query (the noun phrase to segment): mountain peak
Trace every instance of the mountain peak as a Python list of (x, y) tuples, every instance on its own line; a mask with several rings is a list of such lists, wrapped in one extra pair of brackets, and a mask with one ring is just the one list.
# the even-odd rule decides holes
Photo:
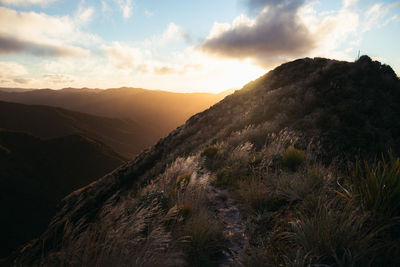
[[(400, 124), (398, 120), (400, 112), (400, 81), (389, 67), (364, 56), (355, 62), (349, 62), (318, 58), (305, 58), (283, 64), (260, 78), (250, 83), (205, 111), (198, 113), (151, 148), (139, 155), (130, 163), (64, 199), (63, 205), (44, 234), (17, 258), (17, 264), (33, 265), (43, 254), (46, 262), (71, 250), (87, 255), (78, 249), (88, 242), (85, 238), (95, 235), (105, 237), (97, 243), (99, 251), (113, 253), (115, 259), (137, 260), (144, 263), (152, 257), (137, 250), (139, 244), (143, 245), (144, 240), (149, 248), (165, 248), (161, 254), (176, 263), (182, 252), (187, 263), (197, 258), (192, 257), (195, 235), (192, 231), (196, 221), (204, 217), (212, 221), (206, 228), (212, 232), (208, 243), (220, 247), (225, 237), (229, 251), (226, 255), (234, 262), (238, 262), (238, 254), (248, 240), (250, 248), (260, 234), (252, 227), (255, 237), (245, 232), (246, 224), (232, 198), (235, 194), (242, 197), (237, 199), (250, 210), (264, 208), (275, 215), (264, 219), (265, 223), (277, 231), (290, 228), (285, 211), (296, 222), (296, 205), (309, 195), (320, 194), (324, 197), (332, 195), (332, 191), (323, 191), (338, 185), (331, 178), (357, 156), (368, 159), (391, 148), (395, 155), (400, 155)], [(324, 175), (320, 183), (328, 183), (317, 190), (315, 183), (310, 177), (319, 177), (295, 166), (305, 161)], [(209, 225), (217, 225), (220, 220), (244, 237), (242, 241), (237, 241), (225, 231), (220, 232)], [(128, 255), (119, 254), (119, 250), (109, 250), (109, 244), (118, 244), (119, 248), (131, 246)], [(247, 215), (257, 227), (265, 227), (250, 211)], [(261, 192), (257, 197), (265, 196), (260, 204), (252, 202), (252, 196)], [(236, 193), (231, 195), (216, 186), (228, 186)], [(334, 164), (337, 168), (335, 173), (330, 173), (324, 166)], [(210, 253), (211, 259), (224, 261), (224, 256)], [(204, 199), (196, 196), (200, 187), (208, 197)], [(185, 246), (177, 241), (188, 236), (192, 237)], [(235, 215), (236, 220), (228, 216), (227, 208)], [(285, 166), (288, 157), (295, 163)], [(280, 188), (286, 192), (280, 196), (276, 190)], [(304, 196), (296, 195), (302, 187)], [(308, 208), (319, 202), (313, 199)], [(89, 252), (97, 256), (96, 248)], [(232, 206), (225, 207), (223, 199)], [(174, 223), (168, 223), (174, 215)], [(290, 187), (285, 189), (284, 182)], [(157, 259), (157, 255), (148, 252)], [(68, 244), (61, 242), (68, 239)]]

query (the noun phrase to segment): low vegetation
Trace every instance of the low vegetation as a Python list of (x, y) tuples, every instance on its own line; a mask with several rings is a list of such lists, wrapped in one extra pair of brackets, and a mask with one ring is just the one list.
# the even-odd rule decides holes
[(291, 147), (286, 150), (282, 156), (282, 165), (292, 171), (295, 171), (305, 162), (306, 158), (306, 154), (302, 151)]
[[(41, 239), (18, 258), (18, 264), (36, 262), (31, 255), (46, 254), (45, 258), (56, 257), (68, 245), (63, 243), (60, 248), (48, 241), (50, 233), (57, 233), (67, 219), (74, 220), (72, 230), (63, 234), (76, 240), (91, 229), (82, 228), (90, 223), (98, 225), (111, 225), (104, 232), (116, 242), (113, 248), (118, 251), (130, 251), (125, 257), (132, 265), (150, 266), (160, 260), (166, 266), (238, 266), (398, 266), (400, 261), (399, 187), (400, 171), (400, 155), (398, 114), (400, 114), (400, 83), (389, 67), (362, 56), (357, 62), (351, 63), (318, 58), (297, 60), (279, 67), (251, 83), (206, 111), (195, 116), (125, 168), (78, 194), (67, 199), (64, 207)], [(393, 152), (373, 160), (376, 155), (390, 148)], [(137, 244), (144, 244), (152, 252), (144, 252)]]

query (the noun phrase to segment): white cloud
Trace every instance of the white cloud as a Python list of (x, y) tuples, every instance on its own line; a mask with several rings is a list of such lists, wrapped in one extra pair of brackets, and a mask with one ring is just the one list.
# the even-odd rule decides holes
[(111, 9), (108, 4), (105, 0), (103, 0), (101, 1), (102, 11), (103, 13), (107, 13), (107, 12), (111, 11)]
[(24, 66), (18, 63), (14, 62), (0, 61), (0, 84), (3, 86), (19, 86), (24, 85), (30, 82), (31, 80), (24, 77), (28, 74), (28, 72)]
[(269, 68), (286, 61), (303, 56), (322, 56), (348, 60), (353, 58), (354, 49), (361, 43), (363, 34), (375, 28), (379, 28), (399, 19), (396, 14), (389, 16), (392, 10), (400, 4), (400, 0), (390, 4), (374, 4), (363, 14), (358, 7), (358, 0), (343, 0), (341, 10), (335, 10), (319, 12), (314, 7), (319, 1), (303, 1), (289, 0), (285, 1), (271, 0), (249, 0), (250, 5), (259, 12), (253, 19), (243, 15), (238, 16), (231, 24), (225, 23), (215, 23), (206, 39), (200, 47), (204, 51), (218, 57), (233, 59), (250, 59), (255, 63), (265, 68)]
[(145, 10), (144, 13), (146, 17), (150, 17), (154, 16), (154, 12), (148, 11), (150, 10)]
[(377, 3), (371, 6), (365, 13), (365, 20), (362, 26), (362, 31), (365, 32), (370, 30), (375, 27), (380, 28), (397, 19), (397, 15), (392, 16), (388, 19), (387, 16), (392, 10), (398, 6), (400, 6), (400, 1), (398, 1), (393, 3), (385, 5), (381, 3)]
[(90, 52), (86, 49), (82, 48), (82, 45), (88, 45), (96, 43), (100, 40), (97, 36), (80, 31), (80, 26), (84, 23), (88, 22), (93, 13), (91, 9), (83, 9), (77, 13), (77, 17), (64, 16), (60, 17), (47, 15), (43, 13), (29, 12), (20, 12), (4, 7), (0, 7), (0, 25), (3, 25), (0, 29), (0, 53), (18, 53), (22, 52), (36, 55), (53, 56), (76, 56), (80, 57), (89, 55)]
[(94, 8), (93, 7), (89, 7), (85, 8), (84, 7), (80, 5), (75, 16), (76, 22), (83, 25), (88, 23), (89, 22), (90, 22), (93, 17), (94, 12)]
[(143, 63), (142, 62), (142, 53), (138, 48), (117, 42), (113, 42), (110, 46), (104, 45), (103, 44), (102, 49), (109, 60), (117, 69), (122, 70), (131, 70)]
[(162, 35), (160, 40), (161, 44), (165, 44), (172, 41), (182, 39), (185, 35), (183, 31), (180, 26), (176, 25), (175, 23), (171, 22), (168, 26), (167, 28)]
[(132, 0), (115, 0), (116, 2), (119, 6), (122, 12), (123, 17), (127, 19), (128, 18), (131, 16), (133, 5)]
[(46, 81), (44, 82), (48, 82), (52, 84), (59, 84), (65, 87), (74, 82), (75, 82), (75, 78), (70, 75), (56, 74), (46, 74), (41, 77)]
[(53, 2), (58, 1), (56, 0), (0, 0), (1, 5), (2, 4), (16, 6), (23, 6), (36, 5), (45, 6)]
[[(313, 35), (316, 42), (316, 46), (310, 53), (310, 54), (323, 56), (334, 57), (333, 52), (346, 42), (350, 44), (357, 44), (360, 40), (354, 40), (360, 25), (360, 17), (358, 13), (352, 10), (352, 7), (356, 4), (356, 0), (344, 0), (341, 10), (335, 13), (333, 12), (318, 14), (311, 6), (305, 6), (300, 12), (300, 17), (304, 22), (308, 29)], [(343, 60), (343, 55), (341, 57)]]
[(28, 74), (28, 73), (25, 67), (18, 63), (14, 62), (10, 62), (2, 61), (4, 62), (0, 62), (0, 78), (13, 78), (24, 75)]

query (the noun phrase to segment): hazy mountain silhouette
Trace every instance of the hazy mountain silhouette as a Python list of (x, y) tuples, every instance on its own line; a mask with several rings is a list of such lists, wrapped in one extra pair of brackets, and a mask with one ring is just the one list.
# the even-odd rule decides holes
[[(46, 89), (23, 92), (4, 92), (0, 87), (0, 100), (28, 104), (35, 104), (53, 106), (95, 115), (116, 118), (130, 119), (136, 122), (140, 126), (151, 130), (150, 138), (153, 143), (187, 120), (190, 116), (206, 109), (219, 101), (232, 91), (228, 91), (220, 94), (200, 93), (177, 93), (155, 90), (148, 90), (137, 88), (128, 88), (124, 87), (104, 90), (96, 89), (89, 89), (85, 88), (81, 89), (67, 88), (60, 90), (54, 90)], [(139, 142), (149, 144), (146, 140)]]
[[(368, 159), (391, 148), (396, 157), (400, 152), (400, 81), (390, 67), (364, 56), (355, 62), (347, 62), (317, 58), (306, 58), (284, 64), (242, 88), (205, 111), (192, 116), (188, 121), (125, 166), (68, 196), (44, 233), (19, 254), (14, 265), (42, 265), (145, 266), (288, 266), (300, 264), (370, 266), (398, 266), (400, 232), (398, 227), (400, 184), (396, 178), (390, 188), (383, 186), (372, 192), (365, 189), (364, 184), (372, 187), (379, 182), (379, 175), (370, 175), (371, 183), (357, 183), (357, 174), (349, 175), (345, 167), (358, 166), (353, 159), (357, 157)], [(391, 173), (400, 173), (400, 162), (393, 166)], [(375, 198), (379, 201), (372, 205), (368, 201)], [(393, 204), (380, 209), (388, 200)], [(387, 161), (377, 166), (389, 166)]]
[(3, 257), (9, 254), (12, 250), (40, 234), (45, 228), (54, 214), (56, 206), (62, 198), (71, 192), (94, 181), (124, 163), (125, 159), (118, 155), (107, 146), (92, 139), (78, 135), (71, 135), (47, 140), (43, 140), (24, 133), (0, 130), (0, 210), (0, 228), (2, 239), (0, 246), (0, 256)]
[(100, 141), (106, 144), (117, 152), (126, 157), (131, 157), (152, 144), (158, 135), (148, 128), (140, 125), (129, 119), (118, 119), (101, 117), (48, 106), (28, 105), (4, 102), (0, 101), (0, 128), (28, 133), (41, 138), (46, 139), (76, 134), (81, 134)]

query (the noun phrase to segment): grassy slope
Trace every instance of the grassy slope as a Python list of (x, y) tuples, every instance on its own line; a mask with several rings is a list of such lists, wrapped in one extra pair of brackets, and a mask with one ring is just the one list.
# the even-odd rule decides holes
[[(117, 264), (127, 264), (135, 262), (152, 265), (159, 263), (174, 266), (186, 263), (206, 266), (218, 263), (222, 251), (238, 236), (222, 236), (215, 204), (204, 193), (201, 184), (210, 182), (213, 187), (227, 188), (229, 196), (220, 195), (221, 200), (235, 198), (247, 225), (248, 246), (242, 251), (241, 262), (248, 266), (266, 265), (305, 266), (310, 263), (346, 266), (367, 266), (398, 265), (398, 225), (392, 216), (370, 216), (377, 212), (374, 206), (366, 205), (365, 190), (356, 186), (354, 177), (346, 171), (353, 166), (356, 155), (369, 159), (391, 147), (395, 156), (400, 154), (399, 137), (400, 81), (389, 67), (362, 56), (359, 61), (352, 63), (321, 59), (304, 59), (284, 64), (203, 112), (196, 115), (149, 150), (139, 156), (126, 167), (69, 196), (41, 239), (20, 255), (17, 262), (30, 264), (40, 259), (46, 262), (76, 264), (94, 259), (93, 264), (107, 264), (106, 259), (95, 255), (107, 255), (107, 259)], [(86, 250), (80, 249), (95, 237), (93, 247)], [(77, 255), (69, 259), (58, 257), (60, 253)], [(40, 242), (46, 242), (46, 250), (41, 249)], [(388, 203), (397, 197), (397, 189)], [(71, 240), (61, 246), (62, 239)], [(62, 237), (53, 236), (62, 231)]]

